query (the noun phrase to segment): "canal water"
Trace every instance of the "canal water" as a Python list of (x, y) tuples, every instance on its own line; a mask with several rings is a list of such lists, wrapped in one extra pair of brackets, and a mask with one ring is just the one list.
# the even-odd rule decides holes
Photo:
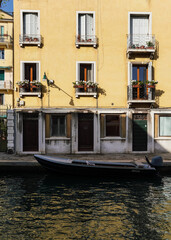
[(125, 179), (116, 180), (92, 179), (57, 177), (53, 175), (48, 175), (40, 174), (38, 175), (33, 174), (29, 175), (8, 175), (0, 177), (0, 239), (6, 240), (29, 239), (82, 239), (93, 239), (114, 239), (121, 240), (125, 239), (152, 240), (171, 239), (170, 227), (171, 219), (171, 178), (167, 177), (160, 179), (147, 180)]

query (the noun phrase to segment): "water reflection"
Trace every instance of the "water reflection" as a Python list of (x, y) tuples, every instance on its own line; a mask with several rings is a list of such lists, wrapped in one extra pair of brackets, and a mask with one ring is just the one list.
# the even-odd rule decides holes
[(48, 175), (28, 176), (2, 176), (0, 179), (0, 185), (1, 189), (0, 196), (0, 233), (1, 239), (98, 239), (152, 239), (150, 240), (170, 239), (169, 230), (171, 204), (170, 197), (171, 178), (164, 178), (161, 180), (151, 180), (146, 181), (140, 180), (109, 180), (105, 181), (100, 179), (89, 179), (58, 177)]

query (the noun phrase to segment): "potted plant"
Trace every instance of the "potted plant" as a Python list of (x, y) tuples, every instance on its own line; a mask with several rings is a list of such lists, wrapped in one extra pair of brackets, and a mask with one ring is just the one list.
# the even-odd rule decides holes
[(85, 81), (79, 80), (81, 81), (77, 81), (73, 82), (73, 87), (76, 88), (84, 88)]
[(149, 49), (153, 49), (154, 48), (154, 44), (150, 41), (148, 41), (147, 44), (147, 48)]
[(137, 80), (132, 80), (131, 82), (133, 87), (135, 88), (139, 87), (138, 82)]
[(148, 82), (148, 88), (155, 88), (155, 85), (159, 83), (158, 82), (153, 80), (149, 81)]
[(28, 90), (29, 88), (29, 80), (24, 80), (20, 81), (16, 83), (19, 87), (20, 88), (20, 92), (24, 92)]

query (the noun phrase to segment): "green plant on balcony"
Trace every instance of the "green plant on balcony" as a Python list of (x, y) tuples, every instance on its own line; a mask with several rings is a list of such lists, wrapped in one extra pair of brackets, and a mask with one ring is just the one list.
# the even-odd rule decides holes
[(80, 81), (71, 82), (73, 83), (73, 87), (76, 88), (83, 88), (85, 84), (85, 81), (80, 80)]
[(91, 81), (88, 81), (84, 84), (89, 88), (96, 88), (98, 85), (99, 84)]
[(35, 80), (29, 83), (31, 84), (31, 85), (35, 87), (41, 87), (41, 85), (42, 85), (40, 81)]
[(20, 81), (16, 83), (19, 87), (20, 88), (28, 88), (29, 86), (29, 80), (24, 80)]
[(154, 48), (154, 44), (150, 41), (148, 41), (147, 43), (146, 41), (147, 47), (148, 48), (153, 49)]
[(131, 81), (131, 82), (133, 86), (138, 85), (138, 81), (134, 80)]

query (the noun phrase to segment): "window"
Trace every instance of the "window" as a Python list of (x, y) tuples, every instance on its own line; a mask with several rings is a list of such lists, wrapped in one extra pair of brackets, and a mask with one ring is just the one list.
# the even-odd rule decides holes
[(36, 12), (24, 12), (23, 15), (23, 34), (26, 35), (31, 35), (33, 36), (39, 34), (38, 17), (38, 13)]
[(51, 136), (54, 137), (59, 137), (66, 136), (66, 117), (63, 115), (52, 115), (51, 118)]
[(77, 12), (77, 19), (76, 36), (76, 46), (83, 45), (92, 45), (95, 47), (96, 47), (97, 41), (95, 34), (95, 12)]
[(4, 59), (4, 49), (0, 49), (0, 59)]
[(153, 41), (151, 33), (151, 13), (142, 12), (133, 12), (129, 13), (129, 24), (128, 28), (129, 28), (128, 32), (130, 36), (130, 44), (135, 46), (136, 47), (140, 47), (142, 46), (147, 47), (147, 43), (150, 41), (151, 42)]
[(5, 77), (4, 72), (4, 70), (0, 70), (0, 81), (4, 81)]
[(4, 103), (4, 94), (0, 94), (0, 105), (3, 105)]
[(76, 64), (77, 70), (77, 81), (88, 81), (95, 82), (95, 62), (77, 62), (77, 66)]
[(25, 80), (29, 80), (29, 82), (36, 80), (39, 81), (40, 77), (39, 76), (40, 69), (39, 71), (40, 63), (38, 62), (21, 62), (22, 66), (21, 69), (22, 67), (21, 81)]
[(41, 42), (40, 29), (40, 11), (38, 10), (22, 10), (21, 13), (21, 29), (20, 42), (20, 46), (22, 46), (24, 44), (31, 44), (40, 46)]
[(171, 136), (171, 116), (160, 116), (159, 119), (159, 135), (162, 136)]
[(106, 135), (107, 137), (114, 136), (120, 136), (120, 116), (118, 115), (106, 115)]

